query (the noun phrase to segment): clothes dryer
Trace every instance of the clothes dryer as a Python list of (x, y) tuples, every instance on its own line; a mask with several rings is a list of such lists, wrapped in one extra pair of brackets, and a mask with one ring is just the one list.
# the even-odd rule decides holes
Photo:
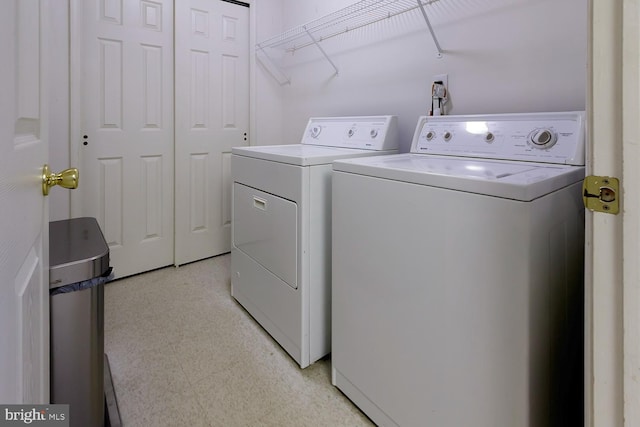
[(397, 153), (398, 145), (396, 116), (376, 116), (372, 117), (348, 117), (310, 118), (300, 144), (232, 148), (231, 171), (233, 182), (232, 211), (231, 294), (290, 355), (303, 368), (330, 352), (331, 206), (331, 164), (334, 160)]
[(584, 114), (580, 112), (421, 117), (409, 153), (373, 158), (342, 160), (334, 162), (333, 189), (332, 382), (380, 426), (423, 426), (526, 427), (582, 424), (582, 344), (584, 217), (580, 183), (584, 177)]

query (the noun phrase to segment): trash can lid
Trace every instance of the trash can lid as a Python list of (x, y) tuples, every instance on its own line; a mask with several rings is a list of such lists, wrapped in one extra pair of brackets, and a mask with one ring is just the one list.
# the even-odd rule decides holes
[(50, 289), (95, 278), (104, 274), (109, 269), (109, 248), (96, 219), (91, 217), (83, 217), (57, 221), (49, 222), (49, 236), (50, 262), (49, 275)]

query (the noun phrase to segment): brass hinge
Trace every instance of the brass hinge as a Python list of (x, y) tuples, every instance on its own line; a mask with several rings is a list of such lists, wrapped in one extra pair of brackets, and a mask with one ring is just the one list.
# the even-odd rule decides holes
[(592, 211), (614, 214), (619, 214), (619, 200), (620, 196), (619, 185), (619, 179), (614, 177), (598, 176), (586, 176), (583, 182), (583, 199), (585, 207)]

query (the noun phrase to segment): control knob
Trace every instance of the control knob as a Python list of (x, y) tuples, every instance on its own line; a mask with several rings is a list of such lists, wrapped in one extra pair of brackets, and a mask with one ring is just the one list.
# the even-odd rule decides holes
[(310, 134), (312, 138), (317, 138), (320, 134), (322, 130), (322, 127), (319, 125), (314, 125), (310, 130)]
[(534, 148), (545, 149), (552, 147), (557, 141), (557, 134), (551, 130), (545, 128), (541, 128), (533, 131), (529, 134), (529, 142)]
[(495, 135), (491, 132), (487, 132), (484, 137), (485, 141), (486, 142), (490, 144), (491, 143), (495, 140)]

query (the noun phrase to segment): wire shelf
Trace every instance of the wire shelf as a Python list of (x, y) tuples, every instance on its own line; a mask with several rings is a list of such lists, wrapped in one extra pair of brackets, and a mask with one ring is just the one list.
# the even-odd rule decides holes
[[(328, 39), (335, 36), (393, 17), (428, 5), (440, 0), (363, 0), (305, 24), (290, 29), (280, 34), (265, 40), (256, 45), (257, 49), (279, 48), (292, 53), (297, 50)], [(316, 41), (309, 40), (310, 36)]]
[(305, 24), (295, 27), (275, 36), (256, 44), (256, 53), (260, 52), (264, 57), (265, 61), (261, 60), (280, 84), (291, 84), (290, 78), (285, 75), (268, 53), (271, 48), (291, 53), (308, 46), (315, 45), (338, 75), (338, 68), (320, 45), (322, 41), (413, 10), (420, 9), (435, 44), (438, 58), (442, 57), (442, 50), (430, 23), (425, 7), (440, 0), (362, 0), (358, 2)]

